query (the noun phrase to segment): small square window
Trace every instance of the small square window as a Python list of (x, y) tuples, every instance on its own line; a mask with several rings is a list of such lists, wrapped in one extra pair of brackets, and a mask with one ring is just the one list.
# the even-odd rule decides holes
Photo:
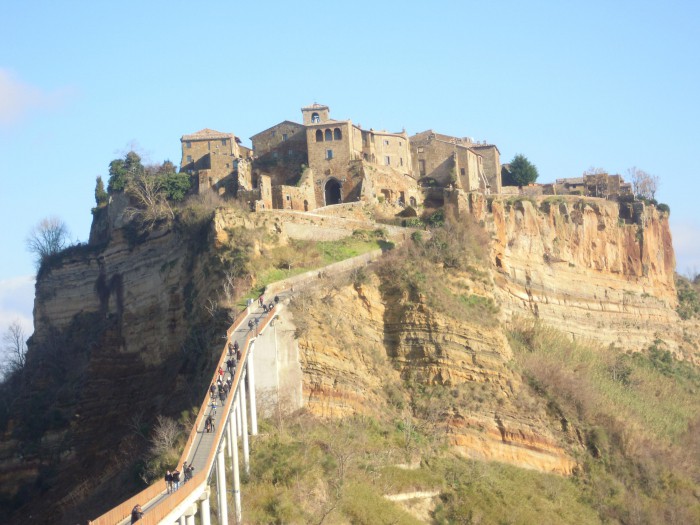
[(276, 151), (274, 152), (273, 153), (273, 158), (277, 159), (278, 157), (278, 152)]
[(328, 149), (327, 151), (326, 149), (326, 158), (327, 160), (331, 160), (333, 157), (333, 151), (332, 149)]
[(221, 139), (221, 144), (225, 146), (226, 144), (227, 146), (227, 139)]
[(384, 145), (388, 146), (389, 144), (389, 140), (384, 140)]
[(283, 134), (282, 137), (283, 141), (287, 141), (288, 137), (288, 135), (287, 134)]
[(187, 163), (191, 163), (192, 161), (192, 157), (193, 156), (189, 155), (187, 157)]
[(190, 141), (186, 141), (186, 148), (190, 149), (191, 147), (191, 143)]
[(460, 173), (463, 177), (465, 174), (465, 168), (460, 168)]
[(271, 137), (273, 137), (273, 139), (276, 135), (276, 131), (274, 130), (272, 131), (271, 132)]
[(291, 156), (289, 157), (293, 156), (293, 152), (294, 154), (293, 150), (289, 149), (291, 150), (288, 150), (288, 156)]
[(292, 200), (291, 199), (290, 195), (286, 195), (286, 200), (288, 201)]

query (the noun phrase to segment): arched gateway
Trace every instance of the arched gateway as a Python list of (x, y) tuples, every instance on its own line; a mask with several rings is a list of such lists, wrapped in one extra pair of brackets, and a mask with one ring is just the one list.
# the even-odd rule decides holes
[(325, 205), (330, 205), (337, 204), (341, 203), (341, 184), (336, 178), (331, 178), (326, 182), (324, 190)]

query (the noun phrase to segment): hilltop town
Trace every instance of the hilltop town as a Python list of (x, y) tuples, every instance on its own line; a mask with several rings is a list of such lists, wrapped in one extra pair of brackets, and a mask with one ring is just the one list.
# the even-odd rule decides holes
[(574, 195), (613, 198), (632, 195), (631, 185), (620, 176), (597, 173), (524, 188), (504, 186), (502, 181), (508, 179), (509, 164), (501, 164), (499, 148), (495, 145), (465, 137), (454, 137), (427, 130), (409, 137), (405, 130), (394, 132), (364, 128), (350, 120), (333, 120), (328, 105), (314, 104), (301, 108), (302, 124), (285, 120), (250, 137), (252, 148), (243, 147), (241, 139), (233, 134), (206, 129), (181, 137), (182, 156), (180, 169), (189, 173), (195, 179), (194, 188), (198, 194), (212, 188), (221, 195), (234, 196), (246, 201), (252, 210), (281, 209), (308, 211), (330, 205), (360, 201), (371, 203), (386, 203), (406, 207), (441, 207), (451, 191), (478, 192), (483, 194)]

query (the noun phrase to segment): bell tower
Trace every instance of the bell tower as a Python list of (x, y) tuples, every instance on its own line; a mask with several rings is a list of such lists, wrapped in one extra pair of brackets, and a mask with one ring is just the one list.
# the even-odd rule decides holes
[(329, 110), (328, 106), (315, 103), (311, 105), (301, 108), (303, 119), (303, 125), (311, 125), (325, 122), (329, 120)]

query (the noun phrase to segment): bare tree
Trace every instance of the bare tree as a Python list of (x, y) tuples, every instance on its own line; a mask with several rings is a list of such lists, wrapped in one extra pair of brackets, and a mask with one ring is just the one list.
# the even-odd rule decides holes
[(21, 372), (24, 368), (26, 364), (26, 354), (27, 350), (26, 341), (26, 337), (23, 329), (19, 322), (15, 320), (10, 325), (2, 337), (3, 349), (5, 353), (5, 358), (1, 368), (4, 375), (8, 375), (17, 372)]
[(156, 420), (156, 423), (152, 433), (151, 442), (151, 454), (157, 456), (168, 452), (173, 448), (180, 433), (180, 427), (177, 422), (170, 418), (159, 415)]
[(35, 255), (36, 268), (39, 269), (43, 261), (47, 258), (65, 249), (69, 244), (69, 232), (65, 223), (56, 216), (42, 219), (30, 232), (26, 239), (26, 243), (28, 251)]
[(136, 221), (140, 228), (145, 231), (149, 231), (153, 229), (158, 222), (165, 219), (174, 219), (174, 213), (167, 199), (166, 193), (164, 189), (163, 179), (150, 173), (138, 174), (126, 184), (126, 192), (135, 204), (135, 206), (128, 207), (125, 211), (125, 215), (127, 219)]
[(634, 196), (637, 196), (648, 199), (654, 199), (656, 191), (658, 190), (659, 182), (659, 178), (635, 167), (632, 167), (627, 170), (629, 180), (632, 183)]

